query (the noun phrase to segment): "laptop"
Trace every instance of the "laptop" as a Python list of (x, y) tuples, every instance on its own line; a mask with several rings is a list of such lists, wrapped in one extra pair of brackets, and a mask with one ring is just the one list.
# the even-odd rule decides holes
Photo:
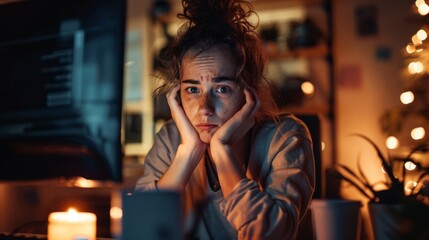
[(181, 196), (179, 192), (169, 191), (151, 191), (147, 192), (136, 192), (132, 193), (122, 192), (122, 233), (120, 239), (125, 240), (182, 240), (184, 235), (183, 224), (183, 215), (181, 205)]

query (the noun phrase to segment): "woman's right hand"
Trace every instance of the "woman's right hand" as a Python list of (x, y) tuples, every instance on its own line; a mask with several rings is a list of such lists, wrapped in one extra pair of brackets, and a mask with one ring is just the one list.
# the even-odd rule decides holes
[(191, 123), (179, 101), (180, 101), (180, 97), (179, 93), (180, 89), (180, 84), (178, 84), (173, 88), (166, 94), (168, 105), (169, 105), (172, 117), (179, 131), (181, 136), (182, 144), (188, 146), (192, 148), (197, 147), (204, 144), (200, 139), (198, 133)]
[(168, 189), (172, 190), (183, 191), (188, 181), (203, 155), (207, 147), (205, 143), (200, 140), (198, 132), (195, 129), (188, 118), (183, 108), (179, 102), (179, 96), (180, 84), (179, 84), (169, 91), (166, 96), (171, 111), (172, 117), (180, 133), (182, 142), (178, 147), (174, 159), (168, 169), (157, 183), (157, 189)]

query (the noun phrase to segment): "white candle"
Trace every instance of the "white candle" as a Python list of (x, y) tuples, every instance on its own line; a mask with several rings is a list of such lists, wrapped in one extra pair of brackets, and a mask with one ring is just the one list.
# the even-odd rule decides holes
[(68, 212), (54, 212), (49, 214), (48, 235), (48, 240), (96, 240), (96, 215), (92, 213), (86, 212), (78, 212), (74, 209), (69, 209)]

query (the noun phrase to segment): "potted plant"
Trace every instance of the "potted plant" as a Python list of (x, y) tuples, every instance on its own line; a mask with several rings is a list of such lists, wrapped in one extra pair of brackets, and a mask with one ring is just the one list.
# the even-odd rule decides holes
[[(427, 153), (429, 150), (429, 144), (424, 144), (420, 145), (411, 150), (404, 159), (396, 159), (389, 155), (384, 155), (379, 147), (369, 138), (361, 134), (354, 134), (370, 143), (372, 147), (376, 150), (378, 159), (386, 175), (386, 181), (371, 183), (366, 176), (358, 162), (358, 170), (356, 173), (344, 165), (338, 164), (328, 170), (328, 174), (347, 182), (357, 189), (368, 201), (368, 208), (375, 239), (429, 239), (429, 168), (423, 166), (415, 160), (414, 155), (418, 153)], [(408, 172), (405, 168), (406, 163), (416, 168), (419, 172), (415, 180), (407, 184), (406, 181)], [(393, 163), (400, 161), (402, 166), (402, 174), (395, 174)], [(376, 190), (378, 185), (383, 185), (382, 190)]]

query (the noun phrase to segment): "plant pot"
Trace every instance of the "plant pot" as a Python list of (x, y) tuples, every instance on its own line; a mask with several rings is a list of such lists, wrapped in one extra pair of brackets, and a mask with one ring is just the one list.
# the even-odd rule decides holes
[(361, 227), (361, 203), (358, 201), (335, 199), (314, 199), (311, 204), (311, 208), (313, 219), (313, 225), (315, 229), (316, 240), (341, 240), (348, 239), (346, 240), (360, 239)]
[(429, 239), (429, 206), (410, 204), (389, 204), (369, 203), (368, 206), (369, 213), (373, 230), (374, 240), (416, 239), (417, 240)]

